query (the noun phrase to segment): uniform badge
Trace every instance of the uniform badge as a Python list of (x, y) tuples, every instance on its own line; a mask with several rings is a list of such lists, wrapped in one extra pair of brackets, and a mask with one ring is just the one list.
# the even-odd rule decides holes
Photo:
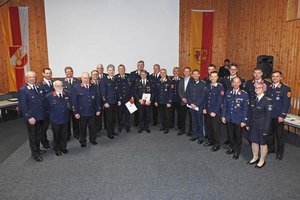
[(237, 103), (236, 107), (237, 105), (237, 108), (239, 108), (241, 107), (240, 103)]
[(269, 110), (267, 111), (272, 111), (272, 105), (268, 105), (267, 109)]
[(276, 97), (276, 100), (280, 100), (280, 97)]

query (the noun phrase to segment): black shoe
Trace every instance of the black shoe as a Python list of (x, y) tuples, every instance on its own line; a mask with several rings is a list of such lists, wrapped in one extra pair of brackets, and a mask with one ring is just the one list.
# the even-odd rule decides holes
[(66, 154), (70, 152), (66, 149), (61, 151), (63, 152), (62, 153)]
[(130, 128), (129, 128), (125, 130), (127, 131), (125, 132), (129, 133), (130, 132)]
[(169, 131), (169, 129), (165, 129), (164, 132), (164, 134), (167, 134)]
[(155, 122), (151, 124), (153, 125), (151, 126), (155, 126), (159, 123)]
[(93, 145), (97, 145), (98, 143), (95, 141), (91, 141), (92, 146)]
[(209, 147), (207, 146), (212, 146), (213, 144), (209, 142), (207, 142), (203, 144), (205, 145), (203, 146)]
[(44, 154), (48, 151), (45, 150), (40, 150), (40, 154)]
[(196, 143), (201, 144), (205, 141), (202, 139), (198, 139), (198, 142)]
[(283, 155), (281, 154), (277, 154), (276, 159), (277, 160), (282, 160), (283, 159)]
[(211, 152), (215, 152), (219, 150), (220, 148), (221, 147), (217, 147), (215, 146), (211, 148)]
[(119, 134), (115, 132), (113, 132), (114, 137), (115, 136), (118, 136)]
[(187, 136), (189, 137), (193, 135), (192, 134), (191, 131), (188, 131), (186, 135)]
[(173, 126), (168, 127), (171, 129), (172, 129), (175, 127)]
[(58, 156), (61, 156), (63, 154), (59, 151), (54, 153)]
[(229, 139), (228, 141), (227, 139), (224, 143), (225, 145), (229, 145), (230, 143)]
[(151, 130), (150, 129), (146, 129), (147, 134), (148, 133), (151, 133)]
[(260, 166), (256, 165), (255, 164), (255, 168), (260, 169), (264, 167), (266, 163), (266, 160), (263, 164), (263, 165)]
[(114, 138), (113, 134), (112, 136), (108, 136), (109, 139), (114, 139)]
[(182, 131), (180, 131), (176, 134), (179, 136), (180, 136), (182, 135), (186, 133)]
[(247, 162), (248, 165), (252, 165), (256, 163), (256, 165), (259, 161), (259, 158), (253, 162), (251, 162), (251, 160)]
[(226, 154), (230, 154), (234, 153), (234, 150), (232, 149), (230, 149), (226, 151)]
[(138, 133), (140, 133), (144, 130), (142, 128), (138, 130)]
[(233, 156), (234, 161), (235, 160), (239, 159), (239, 153), (235, 153)]
[(67, 141), (70, 141), (70, 137), (67, 137)]
[(165, 131), (165, 129), (164, 128), (160, 128), (159, 131)]
[(48, 149), (50, 148), (50, 145), (49, 144), (45, 144), (41, 146), (43, 146), (43, 148)]
[(83, 148), (86, 147), (86, 144), (81, 144), (82, 149)]
[(118, 133), (121, 133), (122, 131), (122, 129), (118, 129)]
[(75, 139), (79, 140), (79, 136), (74, 136)]
[(194, 141), (198, 139), (199, 138), (193, 137), (188, 140), (190, 141)]
[(43, 160), (42, 156), (38, 155), (39, 156), (33, 156), (34, 159), (38, 162), (42, 162)]

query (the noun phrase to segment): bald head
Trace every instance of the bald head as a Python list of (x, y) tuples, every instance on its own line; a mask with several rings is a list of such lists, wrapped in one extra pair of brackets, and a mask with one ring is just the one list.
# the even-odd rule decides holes
[(84, 85), (89, 84), (90, 76), (88, 72), (84, 72), (81, 74), (81, 78), (82, 82)]
[(33, 71), (29, 71), (25, 73), (26, 82), (30, 84), (34, 85), (36, 80), (36, 73)]

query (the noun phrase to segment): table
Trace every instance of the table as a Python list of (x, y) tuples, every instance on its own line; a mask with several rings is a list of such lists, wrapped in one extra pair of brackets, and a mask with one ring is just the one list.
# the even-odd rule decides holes
[(0, 101), (0, 121), (2, 121), (2, 110), (8, 108), (13, 107), (17, 107), (18, 105), (18, 101), (11, 101), (7, 100), (4, 100)]
[[(288, 114), (284, 121), (284, 124), (288, 126), (294, 127), (295, 128), (295, 132), (297, 135), (297, 133), (296, 129), (300, 129), (300, 116), (296, 115)], [(289, 129), (288, 130), (289, 132)]]

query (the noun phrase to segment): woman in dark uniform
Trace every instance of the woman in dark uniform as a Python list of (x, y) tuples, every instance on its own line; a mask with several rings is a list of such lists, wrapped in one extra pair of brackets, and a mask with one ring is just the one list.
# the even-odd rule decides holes
[[(250, 136), (249, 138), (252, 143), (252, 148), (253, 156), (251, 160), (246, 163), (250, 165), (257, 163), (255, 167), (259, 169), (265, 166), (268, 149), (267, 145), (268, 133), (270, 128), (271, 122), (272, 100), (265, 95), (267, 87), (265, 83), (256, 83), (255, 86), (256, 99), (251, 99), (250, 103), (249, 118), (249, 128)], [(260, 152), (260, 159), (259, 156), (259, 150)]]

